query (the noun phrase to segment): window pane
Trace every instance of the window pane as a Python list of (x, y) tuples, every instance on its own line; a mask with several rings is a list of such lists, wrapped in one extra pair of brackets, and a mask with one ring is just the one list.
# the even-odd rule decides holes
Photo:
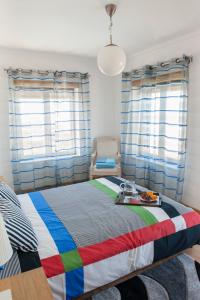
[(146, 88), (133, 88), (132, 95), (131, 109), (133, 115), (127, 113), (127, 117), (131, 119), (129, 132), (137, 132), (140, 136), (139, 141), (137, 135), (132, 137), (134, 141), (135, 146), (133, 146), (132, 151), (134, 154), (137, 150), (137, 145), (141, 145), (139, 149), (141, 155), (149, 155), (161, 158), (162, 159), (175, 161), (179, 159), (179, 145), (180, 129), (179, 125), (183, 125), (186, 124), (186, 114), (183, 110), (184, 96), (184, 89), (181, 84), (178, 83), (171, 86), (159, 86), (153, 87), (149, 86)]
[(23, 158), (50, 156), (57, 154), (64, 155), (76, 155), (76, 141), (79, 137), (78, 128), (79, 130), (79, 102), (75, 103), (79, 96), (73, 89), (68, 93), (66, 92), (58, 94), (56, 100), (55, 99), (52, 92), (45, 92), (43, 93), (35, 91), (30, 93), (29, 91), (23, 93), (22, 97), (18, 101), (21, 133), (23, 149), (22, 154)]

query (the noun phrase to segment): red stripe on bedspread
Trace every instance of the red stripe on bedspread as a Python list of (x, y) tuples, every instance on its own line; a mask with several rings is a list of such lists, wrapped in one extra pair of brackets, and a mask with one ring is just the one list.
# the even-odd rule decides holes
[(193, 227), (194, 226), (200, 224), (200, 214), (195, 211), (191, 211), (189, 212), (182, 215), (182, 216), (185, 220), (187, 228)]
[[(167, 219), (167, 220), (130, 232), (117, 237), (106, 240), (100, 243), (79, 248), (78, 249), (80, 255), (84, 266), (91, 264), (129, 250), (134, 249), (147, 243), (170, 235), (175, 233), (176, 229), (174, 224), (171, 219)], [(41, 263), (48, 278), (65, 273), (64, 268), (62, 260), (59, 254), (55, 256), (49, 257), (41, 260)], [(190, 211), (182, 215), (186, 223), (187, 228), (189, 228), (200, 224), (200, 215), (194, 211)]]
[(61, 274), (65, 273), (64, 268), (60, 255), (56, 255), (56, 256), (49, 257), (41, 260), (41, 264), (44, 270), (47, 277), (48, 278)]
[(175, 233), (175, 224), (169, 219), (158, 223), (154, 224), (150, 226), (119, 236), (115, 238), (109, 239), (100, 243), (80, 248), (78, 250), (83, 262), (84, 266), (104, 259), (129, 250), (134, 249), (147, 243), (161, 238), (169, 235)]

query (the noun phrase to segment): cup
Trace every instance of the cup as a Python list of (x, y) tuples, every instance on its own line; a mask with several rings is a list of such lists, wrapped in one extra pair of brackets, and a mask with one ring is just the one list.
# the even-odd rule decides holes
[(138, 194), (136, 190), (135, 183), (134, 181), (126, 181), (120, 184), (120, 188), (122, 191), (124, 195), (129, 196), (136, 195)]

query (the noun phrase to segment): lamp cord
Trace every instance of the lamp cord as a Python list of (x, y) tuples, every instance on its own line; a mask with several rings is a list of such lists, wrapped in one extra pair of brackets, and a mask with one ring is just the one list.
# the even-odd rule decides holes
[(112, 46), (112, 29), (113, 25), (112, 18), (110, 15), (110, 22), (109, 26), (110, 38), (110, 43)]

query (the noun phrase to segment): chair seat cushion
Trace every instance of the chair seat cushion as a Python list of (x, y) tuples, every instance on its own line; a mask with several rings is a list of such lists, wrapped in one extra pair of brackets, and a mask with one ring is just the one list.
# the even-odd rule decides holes
[(105, 176), (103, 175), (115, 175), (119, 173), (119, 168), (115, 167), (116, 168), (111, 168), (99, 169), (95, 167), (94, 167), (92, 171), (93, 174)]

